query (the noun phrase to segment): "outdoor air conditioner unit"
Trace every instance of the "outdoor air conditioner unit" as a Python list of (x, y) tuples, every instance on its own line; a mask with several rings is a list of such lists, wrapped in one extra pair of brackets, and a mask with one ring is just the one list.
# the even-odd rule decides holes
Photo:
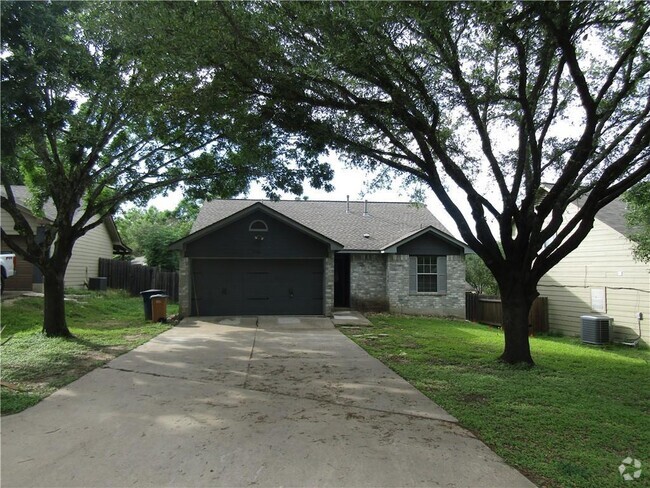
[(89, 278), (88, 283), (88, 289), (90, 290), (101, 291), (106, 291), (107, 289), (107, 278), (105, 277), (95, 277), (93, 278)]
[(611, 331), (612, 327), (612, 318), (605, 315), (583, 315), (581, 318), (581, 338), (582, 342), (592, 344), (601, 345), (609, 343), (612, 337)]

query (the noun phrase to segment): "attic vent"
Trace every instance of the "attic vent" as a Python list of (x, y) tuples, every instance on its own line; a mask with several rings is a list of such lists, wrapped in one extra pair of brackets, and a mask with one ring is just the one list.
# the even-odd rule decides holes
[(268, 231), (268, 227), (266, 223), (264, 221), (260, 220), (254, 220), (249, 226), (249, 231), (256, 232), (266, 232)]

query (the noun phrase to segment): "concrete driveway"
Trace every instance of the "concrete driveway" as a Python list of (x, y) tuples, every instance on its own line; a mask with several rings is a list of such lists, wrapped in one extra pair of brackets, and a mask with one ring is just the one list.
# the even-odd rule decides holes
[(456, 420), (336, 330), (330, 320), (322, 318), (263, 317), (222, 319), (206, 318), (186, 321), (53, 394), (35, 407), (2, 419), (2, 486), (92, 487), (163, 486), (299, 486), (312, 487), (445, 486), (496, 487), (533, 486), (525, 477), (507, 465), (469, 432), (457, 426)]

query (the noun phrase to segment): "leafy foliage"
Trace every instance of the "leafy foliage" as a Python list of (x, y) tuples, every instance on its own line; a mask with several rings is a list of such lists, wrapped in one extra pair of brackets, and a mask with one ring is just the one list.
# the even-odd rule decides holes
[(466, 270), (466, 281), (478, 294), (498, 295), (499, 291), (498, 286), (494, 277), (481, 258), (474, 254), (469, 254), (465, 256)]
[[(260, 179), (271, 196), (276, 188), (302, 193), (302, 181), (307, 177), (316, 185), (326, 185), (332, 170), (317, 161), (317, 153), (309, 148), (298, 149), (287, 135), (273, 130), (269, 117), (255, 110), (254, 101), (236, 91), (228, 74), (183, 71), (183, 58), (166, 56), (147, 48), (141, 40), (155, 30), (162, 32), (173, 27), (164, 14), (165, 4), (148, 5), (123, 2), (7, 2), (2, 3), (2, 87), (1, 94), (2, 138), (2, 208), (10, 214), (24, 242), (2, 231), (2, 238), (12, 249), (42, 270), (45, 278), (45, 312), (44, 329), (48, 335), (69, 335), (64, 319), (63, 278), (75, 241), (96, 226), (128, 200), (142, 204), (159, 192), (174, 189), (181, 183), (192, 198), (229, 197), (245, 190), (250, 180)], [(41, 234), (29, 225), (16, 202), (10, 185), (22, 181), (30, 188), (34, 213), (42, 216), (44, 204), (50, 200), (56, 209), (56, 218), (43, 224)], [(213, 52), (211, 60), (219, 64), (219, 51)]]
[(645, 181), (633, 187), (625, 193), (624, 198), (628, 206), (626, 216), (629, 226), (633, 229), (628, 237), (635, 243), (634, 254), (635, 259), (645, 262), (650, 262), (650, 181)]
[[(537, 294), (537, 283), (544, 274), (579, 245), (591, 229), (596, 212), (650, 173), (650, 48), (647, 35), (650, 21), (646, 2), (342, 2), (200, 3), (167, 11), (173, 18), (192, 19), (192, 28), (215, 34), (196, 38), (187, 68), (190, 74), (207, 70), (229, 71), (277, 128), (293, 134), (301, 144), (339, 151), (353, 164), (374, 168), (389, 167), (426, 183), (455, 221), (462, 236), (495, 276), (503, 302), (506, 345), (502, 360), (531, 362), (527, 334), (527, 312)], [(578, 213), (566, 219), (564, 210), (583, 194), (586, 201)], [(472, 212), (464, 214), (451, 190), (461, 191)], [(215, 62), (213, 53), (232, 54), (227, 63)], [(544, 182), (556, 182), (544, 193), (539, 191)], [(491, 181), (482, 188), (479, 175)], [(489, 221), (499, 229), (493, 234)]]
[[(188, 235), (196, 214), (188, 213), (186, 204), (182, 203), (175, 211), (162, 211), (152, 208), (145, 210), (135, 208), (127, 211), (114, 220), (125, 243), (131, 248), (136, 256), (145, 256), (148, 266), (159, 266), (167, 270), (178, 270), (178, 251), (172, 251), (167, 248), (171, 243)], [(192, 208), (196, 208), (194, 203)]]

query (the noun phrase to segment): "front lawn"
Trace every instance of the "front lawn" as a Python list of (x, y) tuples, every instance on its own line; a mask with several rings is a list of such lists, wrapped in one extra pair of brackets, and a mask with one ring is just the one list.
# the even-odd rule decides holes
[[(35, 404), (53, 392), (99, 366), (147, 341), (170, 327), (164, 324), (145, 322), (142, 299), (130, 297), (122, 291), (110, 291), (104, 293), (74, 292), (71, 300), (66, 302), (66, 314), (70, 331), (75, 335), (75, 339), (47, 338), (41, 333), (42, 326), (43, 298), (18, 298), (2, 301), (2, 324), (1, 369), (0, 378), (3, 383), (0, 393), (1, 414), (15, 413)], [(177, 305), (169, 305), (168, 315), (175, 313)]]
[[(531, 369), (515, 368), (495, 362), (503, 347), (503, 334), (497, 329), (466, 322), (423, 318), (377, 315), (369, 317), (374, 325), (368, 328), (341, 328), (358, 344), (390, 367), (458, 419), (460, 424), (473, 432), (511, 465), (519, 470), (540, 486), (566, 487), (625, 486), (650, 486), (650, 350), (618, 346), (599, 347), (583, 345), (576, 339), (547, 337), (531, 338), (531, 347), (536, 366)], [(618, 470), (621, 461), (629, 456), (643, 462), (641, 479), (626, 484)]]

